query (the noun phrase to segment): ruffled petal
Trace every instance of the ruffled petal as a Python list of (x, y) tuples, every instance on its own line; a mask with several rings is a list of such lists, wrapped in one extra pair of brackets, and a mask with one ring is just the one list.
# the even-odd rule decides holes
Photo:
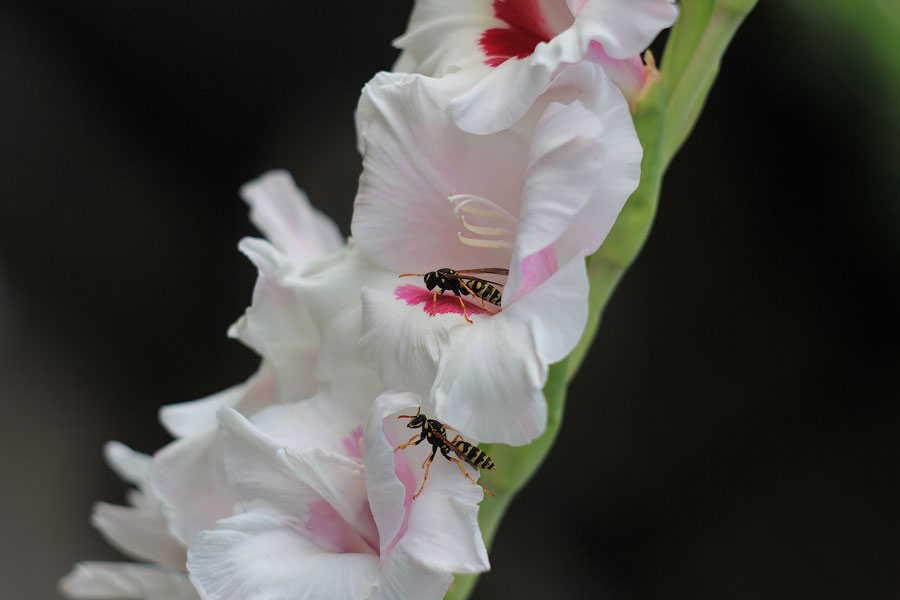
[(297, 450), (317, 448), (336, 454), (358, 458), (362, 458), (362, 451), (358, 446), (358, 441), (362, 434), (362, 426), (365, 422), (371, 402), (371, 397), (365, 400), (339, 398), (320, 394), (300, 402), (268, 407), (253, 417), (251, 421), (256, 430), (277, 446)]
[[(458, 326), (469, 326), (458, 313), (436, 314), (432, 316), (426, 312), (432, 308), (430, 296), (423, 305), (412, 306), (396, 298), (393, 292), (365, 288), (362, 295), (363, 311), (363, 334), (360, 343), (364, 356), (378, 372), (386, 388), (406, 390), (424, 396), (428, 394), (434, 381), (439, 362), (449, 342), (449, 329)], [(450, 299), (457, 308), (456, 299)]]
[(282, 460), (299, 479), (314, 489), (335, 513), (341, 517), (359, 536), (368, 546), (356, 544), (351, 548), (344, 547), (342, 551), (369, 552), (377, 552), (379, 545), (379, 536), (367, 499), (365, 480), (365, 468), (359, 461), (318, 448), (303, 450), (282, 450), (279, 456)]
[[(222, 409), (220, 416), (226, 440), (225, 451), (229, 477), (246, 510), (289, 517), (308, 539), (323, 549), (334, 552), (372, 552), (377, 543), (372, 523), (365, 521), (364, 501), (354, 487), (362, 485), (363, 475), (357, 471), (359, 464), (348, 458), (317, 449), (288, 454), (284, 447), (264, 434), (232, 409)], [(325, 462), (329, 468), (340, 464), (340, 471), (328, 475), (320, 472)], [(350, 497), (335, 498), (339, 490), (350, 492)], [(302, 473), (307, 480), (297, 474)]]
[(425, 78), (417, 76), (381, 85), (367, 84), (360, 101), (359, 113), (367, 116), (369, 122), (360, 129), (365, 140), (364, 168), (356, 201), (351, 229), (356, 243), (375, 262), (394, 273), (431, 271), (441, 267), (470, 268), (509, 264), (509, 251), (485, 249), (461, 243), (457, 235), (463, 227), (449, 198), (452, 194), (473, 194), (488, 199), (509, 211), (517, 211), (522, 175), (526, 164), (527, 146), (517, 132), (509, 131), (491, 136), (470, 135), (456, 127), (427, 91)]
[(92, 523), (103, 535), (108, 542), (123, 552), (137, 559), (157, 563), (176, 571), (184, 569), (186, 557), (186, 547), (180, 543), (170, 534), (162, 517), (158, 510), (145, 510), (102, 503), (96, 503), (92, 517)]
[(377, 582), (370, 600), (441, 600), (446, 594), (453, 580), (453, 574), (449, 572), (430, 569), (405, 551), (399, 549), (386, 557), (382, 562)]
[(311, 205), (305, 193), (297, 187), (289, 173), (283, 170), (271, 170), (241, 187), (240, 194), (250, 207), (250, 220), (282, 252), (296, 265), (302, 265), (310, 260), (338, 251), (343, 245), (343, 237), (333, 221)]
[(281, 402), (291, 402), (305, 398), (315, 393), (314, 371), (318, 355), (320, 343), (317, 330), (291, 281), (291, 277), (296, 273), (295, 268), (277, 249), (264, 240), (245, 238), (239, 245), (240, 250), (247, 255), (260, 271), (254, 291), (252, 305), (245, 313), (229, 330), (229, 335), (239, 339), (271, 362), (277, 374), (278, 397)]
[(287, 518), (256, 513), (247, 513), (221, 521), (215, 531), (206, 531), (197, 536), (189, 551), (188, 566), (191, 579), (206, 600), (295, 600), (299, 598), (310, 600), (325, 600), (367, 598), (377, 575), (378, 559), (375, 554), (345, 553), (324, 553), (297, 530), (297, 525)]
[(537, 97), (547, 90), (556, 65), (549, 68), (537, 61), (509, 59), (490, 71), (464, 93), (453, 98), (447, 105), (454, 122), (463, 130), (478, 134), (490, 134), (504, 130), (521, 118), (532, 105)]
[(582, 54), (587, 51), (590, 40), (598, 41), (610, 57), (617, 59), (627, 59), (635, 56), (647, 48), (660, 32), (674, 23), (679, 13), (674, 0), (588, 0), (579, 11), (574, 24), (569, 31), (577, 36), (577, 42)]
[(104, 444), (104, 457), (111, 468), (125, 481), (145, 489), (149, 480), (152, 464), (152, 457), (135, 451), (120, 442), (111, 441)]
[(160, 409), (159, 419), (173, 437), (182, 437), (197, 434), (217, 426), (216, 413), (221, 406), (234, 408), (247, 415), (251, 415), (276, 401), (276, 391), (275, 372), (271, 362), (264, 360), (258, 371), (245, 382), (201, 399), (165, 406)]
[(393, 41), (394, 47), (403, 50), (392, 70), (403, 72), (416, 72), (439, 78), (447, 74), (484, 65), (484, 57), (478, 48), (478, 42), (484, 30), (501, 24), (494, 17), (493, 10), (490, 3), (483, 0), (457, 0), (451, 3), (435, 0), (416, 0), (405, 34)]
[(60, 592), (67, 598), (121, 600), (126, 599), (155, 600), (199, 600), (199, 596), (185, 575), (150, 566), (127, 563), (99, 562), (83, 562), (77, 564), (73, 570), (60, 581)]
[(366, 285), (383, 286), (396, 281), (396, 273), (383, 271), (352, 243), (341, 252), (329, 259), (321, 261), (313, 268), (309, 269), (295, 284), (315, 324), (319, 329), (322, 345), (315, 373), (320, 392), (338, 398), (365, 398), (370, 400), (384, 389), (375, 372), (371, 370), (363, 357), (358, 344), (362, 331), (362, 310), (360, 300), (360, 289)]
[(452, 329), (449, 349), (442, 359), (432, 393), (435, 417), (477, 440), (518, 445), (527, 443), (542, 433), (546, 423), (546, 404), (541, 391), (546, 380), (548, 364), (563, 359), (578, 342), (587, 320), (588, 308), (587, 302), (588, 284), (583, 257), (578, 255), (561, 267), (555, 274), (497, 315), (476, 326)]
[(480, 441), (499, 442), (515, 445), (525, 444), (540, 435), (546, 424), (546, 405), (541, 391), (546, 378), (547, 366), (539, 359), (532, 332), (525, 322), (515, 318), (511, 307), (475, 326), (454, 329), (451, 333), (450, 347), (441, 362), (432, 393), (432, 402), (424, 403), (437, 419)]
[[(479, 572), (489, 569), (489, 564), (477, 520), (478, 503), (483, 497), (483, 491), (463, 476), (456, 465), (438, 455), (430, 468), (427, 482), (420, 496), (412, 500), (425, 475), (421, 465), (433, 448), (426, 442), (395, 452), (394, 448), (406, 441), (414, 431), (405, 426), (408, 421), (396, 418), (399, 413), (412, 414), (418, 400), (415, 395), (407, 393), (386, 393), (378, 398), (372, 408), (364, 439), (366, 452), (367, 480), (370, 502), (381, 536), (381, 554), (383, 559), (399, 551), (436, 573), (461, 572)], [(386, 578), (398, 586), (399, 577), (387, 572)], [(466, 467), (474, 479), (478, 478), (477, 468)], [(402, 563), (393, 562), (394, 567), (403, 570)]]
[(231, 514), (236, 497), (226, 478), (221, 437), (216, 429), (211, 429), (203, 433), (174, 441), (155, 454), (151, 479), (155, 495), (160, 499), (162, 512), (172, 534), (187, 545), (199, 531), (212, 528), (216, 521)]

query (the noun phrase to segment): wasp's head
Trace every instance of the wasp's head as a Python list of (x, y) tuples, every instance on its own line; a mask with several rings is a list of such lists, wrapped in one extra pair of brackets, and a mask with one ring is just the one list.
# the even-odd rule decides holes
[(421, 428), (424, 424), (427, 419), (424, 415), (421, 414), (421, 407), (419, 407), (415, 415), (401, 415), (397, 418), (409, 418), (410, 420), (407, 425), (407, 427), (412, 428)]
[(426, 287), (429, 291), (433, 289), (437, 284), (437, 273), (433, 271), (425, 274), (424, 277), (424, 282)]

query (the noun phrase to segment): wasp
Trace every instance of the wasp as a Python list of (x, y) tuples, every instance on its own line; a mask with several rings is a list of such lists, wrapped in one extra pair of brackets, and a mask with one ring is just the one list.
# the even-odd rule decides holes
[[(393, 450), (396, 452), (411, 445), (417, 445), (426, 439), (432, 446), (431, 453), (421, 466), (426, 469), (422, 484), (413, 498), (417, 498), (421, 493), (427, 480), (430, 467), (438, 450), (447, 460), (455, 462), (465, 477), (478, 486), (487, 494), (493, 496), (493, 494), (475, 481), (466, 471), (459, 459), (475, 467), (487, 470), (496, 470), (496, 466), (491, 458), (482, 450), (476, 446), (462, 439), (462, 435), (457, 435), (453, 441), (448, 440), (446, 433), (447, 427), (437, 420), (428, 418), (422, 414), (420, 407), (415, 415), (401, 415), (397, 418), (407, 418), (411, 420), (406, 424), (408, 428), (422, 428), (421, 432), (414, 435), (405, 443), (398, 446)], [(449, 456), (451, 451), (460, 459)]]
[(470, 294), (477, 298), (482, 307), (487, 311), (493, 313), (498, 311), (489, 308), (485, 305), (485, 301), (500, 307), (502, 300), (502, 292), (496, 286), (502, 287), (502, 284), (472, 276), (476, 274), (495, 274), (505, 276), (509, 273), (509, 269), (499, 268), (485, 268), (461, 270), (457, 271), (449, 268), (443, 268), (427, 273), (407, 273), (399, 275), (399, 277), (413, 276), (422, 276), (427, 289), (430, 291), (437, 287), (433, 294), (433, 308), (430, 314), (435, 315), (437, 296), (451, 290), (458, 298), (462, 306), (464, 318), (467, 322), (472, 323), (467, 314), (466, 308), (461, 296)]

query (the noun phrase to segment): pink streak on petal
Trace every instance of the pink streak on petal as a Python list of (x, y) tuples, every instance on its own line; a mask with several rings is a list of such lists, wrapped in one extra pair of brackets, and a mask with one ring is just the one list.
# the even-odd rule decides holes
[[(404, 517), (403, 522), (396, 536), (387, 547), (382, 557), (382, 560), (387, 556), (407, 532), (413, 498), (417, 490), (418, 483), (409, 464), (401, 452), (394, 452), (393, 460), (395, 473), (398, 478), (405, 487), (404, 510)], [(386, 419), (382, 426), (382, 431), (392, 447), (399, 445), (402, 441), (397, 439), (391, 434), (387, 425)]]
[(517, 289), (515, 296), (510, 302), (524, 295), (541, 284), (552, 276), (559, 268), (556, 251), (555, 244), (551, 244), (542, 250), (531, 255), (525, 258), (522, 263), (522, 268), (521, 283)]
[(602, 66), (610, 78), (622, 91), (626, 98), (633, 99), (643, 87), (647, 78), (645, 65), (639, 56), (620, 60), (609, 57), (600, 42), (592, 40), (589, 44), (585, 59), (593, 62)]
[(327, 542), (332, 550), (340, 553), (347, 552), (366, 552), (366, 546), (347, 524), (337, 511), (325, 499), (309, 504), (309, 517), (305, 527), (312, 535), (314, 540)]
[(537, 0), (493, 0), (494, 16), (505, 23), (508, 27), (487, 29), (482, 33), (479, 44), (487, 58), (486, 64), (495, 67), (513, 57), (521, 59), (531, 55), (539, 42), (548, 42), (554, 37), (541, 11)]
[(364, 459), (363, 452), (360, 441), (363, 435), (363, 426), (358, 426), (349, 433), (349, 435), (342, 440), (348, 456), (353, 458)]
[[(406, 285), (395, 288), (395, 298), (406, 301), (411, 307), (422, 303), (424, 312), (431, 316), (433, 304), (433, 292), (414, 285)], [(435, 314), (445, 314), (450, 313), (463, 315), (463, 311), (458, 297), (451, 293), (437, 296)], [(467, 300), (464, 300), (468, 314), (484, 314), (488, 312), (479, 306)]]

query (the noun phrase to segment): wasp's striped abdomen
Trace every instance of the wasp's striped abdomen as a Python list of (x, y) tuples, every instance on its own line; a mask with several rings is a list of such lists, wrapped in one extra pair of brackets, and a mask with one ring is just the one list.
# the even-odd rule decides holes
[(501, 306), (502, 293), (493, 285), (484, 281), (476, 280), (470, 280), (466, 282), (467, 287), (477, 296), (481, 298), (485, 301), (489, 302), (497, 306)]
[(496, 470), (496, 466), (492, 460), (483, 450), (472, 444), (463, 440), (454, 441), (454, 445), (459, 451), (461, 456), (470, 464), (478, 468), (489, 470)]

